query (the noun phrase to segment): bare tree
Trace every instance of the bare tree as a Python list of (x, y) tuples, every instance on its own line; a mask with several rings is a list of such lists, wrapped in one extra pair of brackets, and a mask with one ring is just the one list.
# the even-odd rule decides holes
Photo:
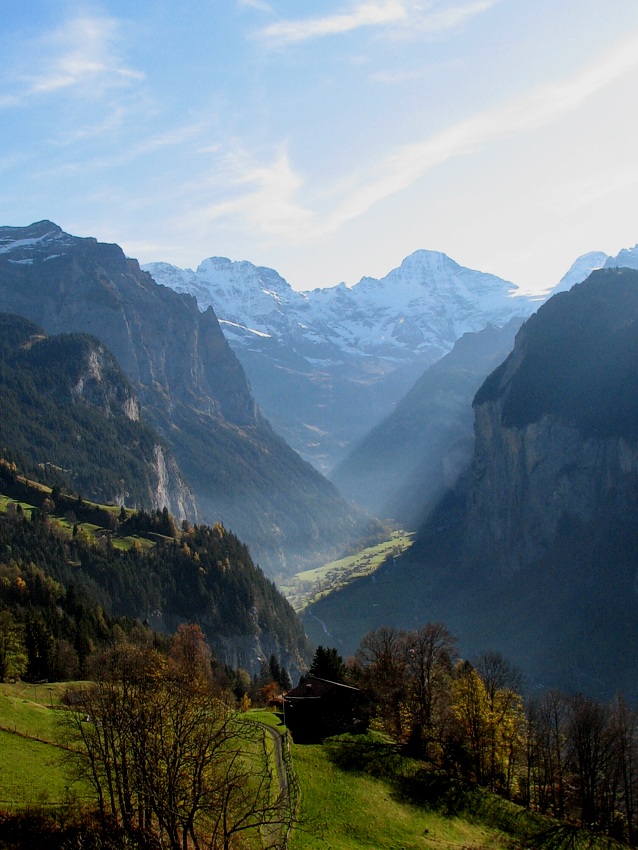
[(408, 679), (407, 692), (407, 705), (411, 718), (410, 741), (414, 754), (426, 758), (433, 759), (438, 755), (451, 704), (450, 687), (453, 668), (457, 658), (457, 641), (442, 623), (432, 623), (407, 635), (406, 671)]
[[(94, 684), (78, 695), (73, 712), (67, 712), (66, 727), (73, 747), (75, 768), (90, 782), (105, 823), (109, 818), (131, 835), (156, 836), (169, 850), (229, 849), (238, 834), (292, 818), (290, 810), (282, 801), (282, 793), (263, 742), (263, 730), (225, 706), (201, 677), (189, 684), (174, 655), (170, 664), (153, 650), (119, 646), (108, 654)], [(191, 669), (192, 654), (187, 652), (187, 670)]]

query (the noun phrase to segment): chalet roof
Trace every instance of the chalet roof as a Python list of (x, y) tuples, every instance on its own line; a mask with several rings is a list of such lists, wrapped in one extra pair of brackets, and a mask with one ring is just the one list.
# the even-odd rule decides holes
[(306, 699), (318, 699), (325, 696), (349, 692), (353, 694), (359, 692), (358, 688), (309, 675), (304, 683), (299, 685), (286, 693), (284, 698), (287, 700)]

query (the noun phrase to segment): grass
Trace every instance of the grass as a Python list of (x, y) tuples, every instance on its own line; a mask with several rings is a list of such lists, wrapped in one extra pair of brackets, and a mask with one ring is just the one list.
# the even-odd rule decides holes
[[(173, 539), (162, 535), (151, 533), (145, 537), (136, 534), (123, 536), (108, 532), (114, 548), (126, 551), (138, 547), (145, 549), (154, 548), (156, 540), (165, 540), (169, 541)], [(67, 537), (72, 537), (74, 525), (85, 534), (91, 540), (95, 540), (106, 531), (103, 527), (89, 522), (76, 523), (69, 521), (66, 517), (52, 513), (49, 517), (49, 522)], [(6, 513), (9, 505), (15, 506), (19, 503), (26, 516), (30, 517), (36, 507), (26, 502), (18, 501), (0, 493), (0, 513)], [(84, 500), (85, 505), (98, 508), (118, 516), (121, 510), (120, 506), (103, 505)], [(20, 481), (27, 484), (31, 487), (50, 493), (52, 489), (18, 475)], [(131, 509), (126, 509), (127, 516), (135, 512)]]
[(326, 564), (318, 568), (298, 573), (281, 585), (281, 590), (296, 611), (300, 612), (309, 605), (354, 580), (372, 574), (390, 557), (396, 556), (409, 547), (413, 541), (413, 535), (404, 531), (395, 531), (389, 540), (363, 550), (357, 553)]
[(20, 809), (37, 805), (59, 805), (68, 801), (70, 794), (69, 781), (64, 764), (64, 750), (59, 747), (58, 722), (61, 698), (67, 689), (69, 683), (56, 683), (49, 685), (0, 684), (0, 807), (6, 809)]
[(518, 845), (497, 829), (456, 816), (450, 817), (398, 800), (387, 782), (367, 775), (348, 773), (335, 766), (328, 758), (325, 749), (319, 745), (294, 745), (293, 750), (294, 767), (301, 786), (300, 825), (291, 833), (290, 850), (395, 850), (488, 850), (506, 850)]

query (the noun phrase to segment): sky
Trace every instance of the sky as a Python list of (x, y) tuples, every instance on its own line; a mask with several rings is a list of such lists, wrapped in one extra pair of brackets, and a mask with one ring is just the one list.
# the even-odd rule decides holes
[(48, 218), (72, 234), (120, 244), (128, 256), (194, 268), (206, 257), (221, 256), (274, 268), (297, 290), (356, 283), (362, 276), (383, 277), (416, 249), (440, 250), (464, 266), (496, 274), (533, 293), (555, 285), (579, 255), (596, 249), (612, 254), (638, 243), (638, 2), (634, 0), (205, 0), (90, 0), (0, 0), (0, 225), (18, 226)]

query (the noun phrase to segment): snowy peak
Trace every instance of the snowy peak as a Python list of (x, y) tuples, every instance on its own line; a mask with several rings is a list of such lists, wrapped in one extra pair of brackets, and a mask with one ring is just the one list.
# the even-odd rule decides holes
[(36, 261), (42, 261), (58, 254), (63, 248), (67, 246), (72, 238), (57, 225), (47, 220), (43, 220), (26, 227), (0, 227), (0, 254), (8, 255), (9, 262), (30, 264)]
[(593, 251), (578, 257), (567, 272), (555, 287), (551, 291), (551, 295), (564, 291), (570, 290), (575, 284), (583, 282), (592, 272), (605, 266), (606, 262), (610, 259), (608, 255), (603, 252)]
[(617, 268), (622, 267), (634, 269), (638, 269), (638, 245), (637, 245), (630, 249), (622, 249), (616, 257), (609, 257), (605, 263), (605, 268)]
[(525, 297), (512, 298), (517, 288), (511, 283), (495, 276), (464, 268), (442, 253), (420, 249), (382, 279), (365, 277), (353, 287), (344, 285), (298, 293), (274, 270), (214, 256), (202, 262), (196, 272), (181, 270), (162, 262), (143, 266), (159, 282), (197, 297), (201, 310), (211, 305), (229, 333), (235, 333), (238, 327), (256, 331), (294, 344), (297, 350), (309, 346), (322, 349), (321, 357), (339, 358), (344, 352), (356, 357), (374, 356), (412, 359), (416, 353), (430, 352), (432, 360), (445, 354), (463, 333), (479, 331), (489, 322), (500, 326), (515, 316), (529, 316), (537, 304)]
[(212, 257), (203, 261), (194, 273), (191, 269), (183, 270), (166, 263), (153, 263), (142, 266), (157, 281), (178, 291), (195, 295), (201, 310), (211, 306), (219, 319), (232, 327), (246, 328), (263, 334), (280, 336), (288, 332), (291, 318), (296, 309), (304, 309), (306, 297), (296, 292), (276, 271), (263, 267), (258, 267), (247, 261), (235, 262), (223, 257)]

